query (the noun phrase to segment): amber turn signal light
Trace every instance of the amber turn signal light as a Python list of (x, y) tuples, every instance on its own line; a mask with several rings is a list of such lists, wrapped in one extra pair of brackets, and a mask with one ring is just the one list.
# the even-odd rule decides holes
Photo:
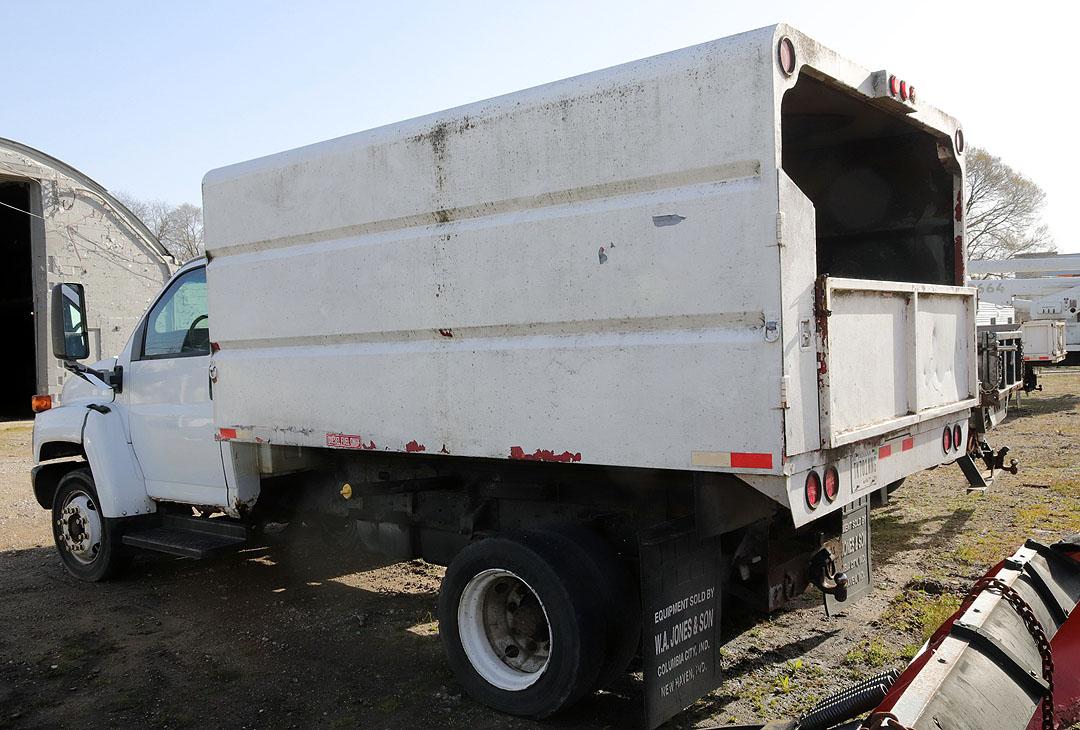
[(33, 395), (31, 399), (31, 408), (34, 413), (40, 413), (52, 408), (52, 399), (51, 395), (46, 394), (44, 395)]

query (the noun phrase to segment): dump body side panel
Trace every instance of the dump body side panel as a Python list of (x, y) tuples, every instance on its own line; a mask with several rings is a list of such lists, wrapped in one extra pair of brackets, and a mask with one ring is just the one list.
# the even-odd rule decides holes
[(772, 29), (766, 29), (210, 173), (204, 181), (212, 332), (221, 349), (216, 356), (215, 419), (227, 438), (323, 446), (726, 471), (777, 472), (782, 463), (780, 300), (776, 231)]

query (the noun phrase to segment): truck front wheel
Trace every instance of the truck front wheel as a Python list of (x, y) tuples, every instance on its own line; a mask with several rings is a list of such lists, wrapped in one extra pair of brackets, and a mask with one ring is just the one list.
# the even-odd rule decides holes
[(61, 479), (54, 497), (52, 509), (52, 524), (55, 543), (65, 568), (73, 575), (82, 580), (94, 582), (108, 579), (117, 575), (129, 563), (130, 557), (123, 549), (109, 523), (100, 512), (100, 505), (93, 478), (89, 468), (80, 468), (70, 472)]
[(604, 627), (587, 568), (579, 560), (580, 550), (566, 538), (555, 533), (532, 531), (484, 539), (465, 548), (449, 566), (440, 591), (439, 608), (440, 630), (448, 660), (459, 681), (473, 697), (494, 709), (511, 714), (537, 718), (544, 718), (575, 702), (595, 687), (604, 658)]

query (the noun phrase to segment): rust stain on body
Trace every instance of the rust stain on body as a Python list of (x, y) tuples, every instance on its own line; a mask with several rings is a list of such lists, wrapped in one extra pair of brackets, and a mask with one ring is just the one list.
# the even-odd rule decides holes
[(557, 453), (548, 449), (538, 449), (532, 453), (526, 453), (522, 447), (518, 446), (513, 446), (510, 450), (509, 458), (513, 460), (538, 461), (565, 463), (581, 462), (582, 456), (580, 452), (573, 453), (568, 451)]
[(415, 439), (405, 445), (405, 451), (408, 453), (415, 453), (427, 451), (425, 445), (418, 443)]

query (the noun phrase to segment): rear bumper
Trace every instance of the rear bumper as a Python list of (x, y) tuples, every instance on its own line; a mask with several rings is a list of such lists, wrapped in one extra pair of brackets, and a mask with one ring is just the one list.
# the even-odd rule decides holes
[[(970, 410), (962, 410), (949, 413), (878, 437), (866, 439), (837, 448), (799, 455), (785, 464), (791, 471), (789, 476), (738, 475), (742, 479), (772, 498), (789, 506), (795, 526), (799, 527), (840, 509), (845, 505), (917, 472), (954, 461), (965, 453), (965, 446), (968, 442)], [(839, 478), (839, 493), (832, 503), (823, 498), (817, 507), (810, 507), (805, 496), (805, 485), (811, 470), (821, 476), (827, 467), (836, 467)], [(952, 434), (957, 427), (960, 431), (960, 446), (944, 449), (943, 438), (946, 427)]]

